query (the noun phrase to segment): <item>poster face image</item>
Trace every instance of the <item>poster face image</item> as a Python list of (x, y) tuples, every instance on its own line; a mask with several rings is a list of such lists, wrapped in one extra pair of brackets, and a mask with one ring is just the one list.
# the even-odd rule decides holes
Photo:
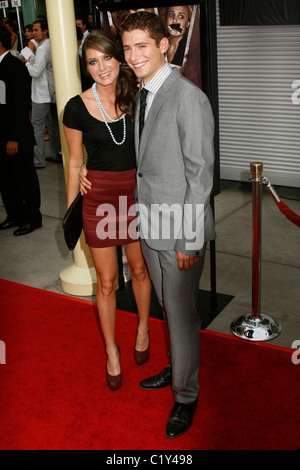
[(174, 6), (150, 8), (142, 8), (134, 10), (120, 10), (112, 12), (108, 11), (107, 14), (108, 26), (110, 30), (114, 35), (118, 35), (120, 26), (126, 16), (136, 11), (144, 10), (152, 12), (161, 17), (165, 24), (168, 33), (169, 47), (167, 54), (168, 61), (172, 66), (177, 67), (184, 76), (192, 81), (201, 88), (201, 67), (200, 44), (200, 12), (199, 5), (183, 5), (181, 6)]

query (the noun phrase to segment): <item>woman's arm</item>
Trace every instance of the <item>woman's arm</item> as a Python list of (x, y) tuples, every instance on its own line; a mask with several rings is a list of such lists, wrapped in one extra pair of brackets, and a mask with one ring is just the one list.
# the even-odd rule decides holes
[(29, 57), (25, 63), (31, 77), (36, 78), (37, 78), (41, 77), (42, 73), (45, 71), (47, 63), (47, 55), (45, 49), (41, 47), (39, 47), (36, 52), (36, 55), (34, 56)]
[(28, 46), (32, 51), (35, 55), (35, 53), (37, 48), (36, 47), (32, 40), (30, 40), (28, 44)]
[(87, 179), (88, 171), (85, 164), (84, 166), (82, 167), (79, 175), (80, 189), (82, 195), (87, 194), (87, 192), (92, 186), (91, 182)]
[(67, 207), (69, 207), (72, 203), (76, 197), (79, 191), (79, 177), (80, 171), (84, 162), (82, 131), (77, 130), (69, 128), (64, 125), (64, 131), (68, 146), (69, 150), (69, 168), (68, 172), (67, 193)]
[(11, 39), (11, 49), (13, 49), (13, 47), (16, 42), (18, 38), (16, 33), (13, 33)]

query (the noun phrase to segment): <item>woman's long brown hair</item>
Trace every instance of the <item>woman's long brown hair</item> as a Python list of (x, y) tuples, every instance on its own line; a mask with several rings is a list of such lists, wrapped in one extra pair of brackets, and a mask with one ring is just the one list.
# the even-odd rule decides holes
[(86, 51), (88, 49), (94, 49), (111, 56), (121, 63), (119, 76), (117, 82), (117, 86), (116, 90), (117, 94), (116, 101), (116, 110), (118, 106), (122, 112), (126, 114), (132, 119), (134, 118), (135, 102), (135, 95), (137, 91), (137, 87), (135, 75), (125, 62), (123, 50), (120, 41), (105, 31), (99, 30), (92, 30), (89, 34), (84, 42), (83, 48), (82, 61), (84, 69), (87, 72)]

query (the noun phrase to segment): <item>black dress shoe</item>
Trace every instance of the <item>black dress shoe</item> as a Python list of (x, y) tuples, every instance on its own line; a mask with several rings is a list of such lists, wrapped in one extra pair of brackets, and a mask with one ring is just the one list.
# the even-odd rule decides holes
[(42, 223), (36, 224), (30, 223), (26, 223), (19, 227), (14, 233), (15, 236), (21, 236), (26, 235), (41, 227), (42, 227)]
[(6, 230), (15, 227), (20, 225), (16, 222), (8, 218), (5, 221), (0, 224), (0, 230)]
[(165, 368), (158, 374), (142, 381), (141, 383), (140, 381), (140, 388), (148, 390), (159, 390), (171, 385), (172, 379), (172, 365), (170, 364)]
[(168, 421), (166, 431), (166, 436), (169, 438), (175, 438), (180, 436), (186, 432), (192, 425), (194, 413), (197, 407), (198, 401), (197, 399), (193, 403), (189, 404), (184, 404), (176, 402), (174, 406)]
[(53, 163), (62, 163), (62, 157), (59, 155), (58, 154), (56, 159), (55, 160), (52, 156), (50, 157), (45, 158), (45, 161)]

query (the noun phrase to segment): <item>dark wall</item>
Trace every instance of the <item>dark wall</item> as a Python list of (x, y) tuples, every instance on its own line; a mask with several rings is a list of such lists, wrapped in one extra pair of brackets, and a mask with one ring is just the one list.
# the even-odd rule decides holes
[(220, 0), (220, 22), (221, 26), (238, 25), (287, 25), (300, 24), (300, 0)]

